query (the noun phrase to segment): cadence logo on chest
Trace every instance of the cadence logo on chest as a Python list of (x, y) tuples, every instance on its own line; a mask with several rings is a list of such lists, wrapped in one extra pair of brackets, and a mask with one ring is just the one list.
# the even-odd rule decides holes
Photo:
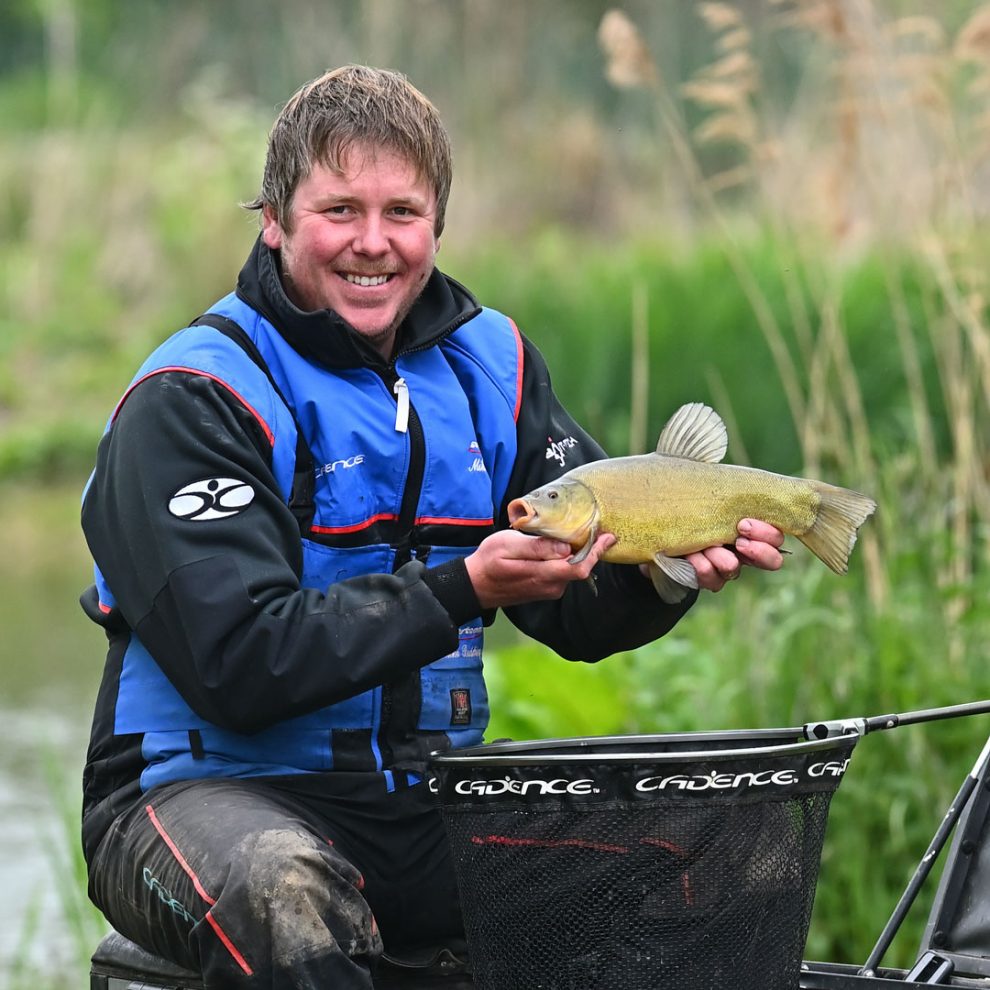
[(357, 454), (350, 457), (338, 459), (320, 466), (315, 469), (315, 477), (319, 478), (325, 475), (334, 473), (339, 469), (350, 469), (358, 466), (364, 463), (365, 455), (361, 454)]
[(178, 491), (172, 496), (168, 504), (169, 513), (179, 518), (194, 521), (205, 521), (229, 517), (244, 511), (253, 500), (255, 493), (253, 488), (241, 480), (229, 478), (211, 478), (191, 483)]

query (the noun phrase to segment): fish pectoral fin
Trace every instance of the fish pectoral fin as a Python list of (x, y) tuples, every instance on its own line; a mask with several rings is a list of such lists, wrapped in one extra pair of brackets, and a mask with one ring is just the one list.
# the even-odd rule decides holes
[(653, 585), (658, 595), (664, 602), (672, 604), (682, 601), (690, 589), (698, 588), (697, 575), (690, 563), (682, 558), (672, 558), (658, 552), (648, 567)]
[(677, 557), (670, 557), (658, 551), (654, 556), (654, 562), (658, 568), (679, 584), (692, 589), (698, 588), (697, 574), (694, 568), (685, 558)]
[(582, 562), (589, 554), (599, 534), (599, 528), (596, 519), (591, 525), (586, 543), (574, 554), (568, 558), (568, 562), (572, 564), (577, 564)]
[(662, 429), (655, 453), (710, 463), (720, 463), (725, 456), (728, 445), (727, 428), (717, 412), (703, 403), (692, 403), (681, 406)]

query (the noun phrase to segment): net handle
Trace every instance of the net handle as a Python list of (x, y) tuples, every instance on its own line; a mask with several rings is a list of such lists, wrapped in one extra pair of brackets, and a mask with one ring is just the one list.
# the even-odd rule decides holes
[(853, 734), (864, 735), (870, 732), (886, 730), (906, 725), (972, 715), (990, 713), (990, 699), (963, 704), (869, 717), (849, 718), (805, 723), (802, 731), (806, 739), (824, 739), (839, 735)]
[(970, 773), (965, 779), (943, 819), (924, 856), (915, 871), (871, 953), (860, 972), (863, 976), (874, 977), (880, 962), (893, 940), (937, 858), (970, 798), (990, 757), (990, 738), (988, 738)]

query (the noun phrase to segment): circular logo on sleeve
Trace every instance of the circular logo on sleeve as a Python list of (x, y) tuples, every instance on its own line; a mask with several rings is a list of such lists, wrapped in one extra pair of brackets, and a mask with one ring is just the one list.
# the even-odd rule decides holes
[(212, 478), (195, 482), (185, 486), (174, 494), (169, 501), (168, 508), (171, 514), (181, 519), (196, 521), (214, 520), (235, 515), (243, 511), (253, 500), (255, 493), (251, 486), (240, 480), (228, 478)]

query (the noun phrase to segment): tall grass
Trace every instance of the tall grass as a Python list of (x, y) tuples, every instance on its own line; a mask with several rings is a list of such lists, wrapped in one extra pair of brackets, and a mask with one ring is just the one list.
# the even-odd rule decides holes
[(67, 779), (66, 771), (53, 751), (45, 751), (42, 757), (46, 788), (54, 809), (51, 826), (39, 831), (39, 842), (49, 863), (51, 883), (55, 893), (55, 915), (44, 906), (46, 888), (40, 884), (35, 890), (18, 892), (26, 898), (21, 926), (11, 956), (0, 964), (0, 986), (5, 990), (42, 990), (49, 986), (79, 985), (85, 981), (92, 952), (109, 927), (87, 895), (87, 875), (79, 838), (80, 811), (78, 782)]

